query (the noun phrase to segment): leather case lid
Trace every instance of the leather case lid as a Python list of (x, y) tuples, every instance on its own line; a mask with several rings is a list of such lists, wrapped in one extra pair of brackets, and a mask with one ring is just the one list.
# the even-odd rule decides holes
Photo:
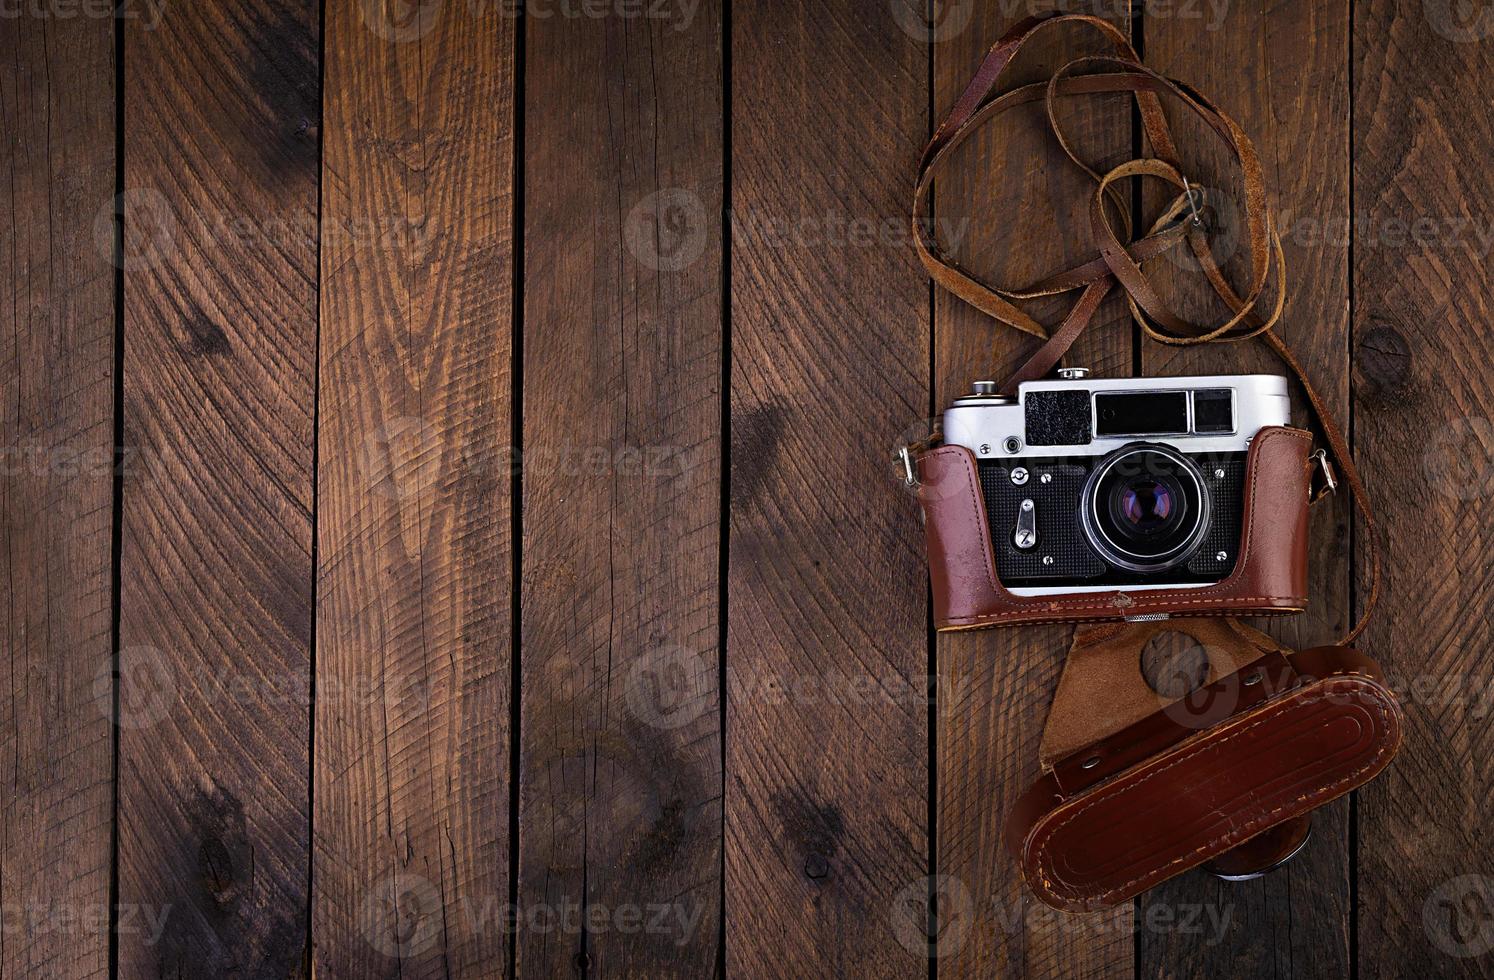
[(1123, 902), (1168, 878), (1217, 857), (1283, 821), (1293, 819), (1369, 781), (1390, 761), (1401, 742), (1401, 709), (1371, 661), (1344, 647), (1307, 650), (1289, 662), (1274, 654), (1217, 683), (1218, 695), (1255, 690), (1228, 719), (1200, 733), (1166, 718), (1152, 717), (1064, 759), (1020, 799), (1007, 827), (1007, 840), (1031, 889), (1046, 904), (1067, 911), (1094, 911)]
[(1013, 624), (1114, 620), (1146, 614), (1205, 615), (1296, 612), (1305, 609), (1310, 433), (1296, 428), (1268, 427), (1255, 436), (1248, 457), (1240, 559), (1231, 575), (1216, 585), (1194, 588), (1103, 592), (1053, 596), (1017, 596), (1006, 590), (997, 578), (984, 502), (981, 496), (974, 456), (962, 446), (945, 446), (919, 455), (920, 502), (923, 506), (936, 626), (943, 630)]

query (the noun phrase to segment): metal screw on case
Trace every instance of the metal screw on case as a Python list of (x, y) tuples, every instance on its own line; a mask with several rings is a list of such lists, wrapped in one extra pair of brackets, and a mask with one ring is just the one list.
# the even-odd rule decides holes
[(1025, 468), (1021, 467), (1017, 467), (1010, 472), (1010, 479), (1013, 484), (1019, 486), (1024, 485), (1028, 482), (1029, 474)]
[(1225, 551), (1220, 551), (1216, 553), (1216, 560), (1222, 562), (1228, 560), (1228, 553)]
[(1215, 479), (1223, 479), (1225, 475), (1225, 471), (1221, 468), (1217, 468), (1214, 472)]

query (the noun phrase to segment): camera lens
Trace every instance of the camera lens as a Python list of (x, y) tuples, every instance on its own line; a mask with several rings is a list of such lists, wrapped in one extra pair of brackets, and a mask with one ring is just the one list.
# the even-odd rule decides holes
[(1121, 448), (1102, 460), (1089, 476), (1080, 506), (1081, 522), (1088, 541), (1104, 560), (1118, 567), (1141, 573), (1161, 572), (1184, 561), (1197, 549), (1207, 530), (1210, 503), (1205, 485), (1195, 465), (1185, 456), (1166, 445), (1139, 443)]
[(1141, 479), (1123, 489), (1120, 496), (1120, 510), (1122, 519), (1127, 527), (1137, 532), (1146, 533), (1165, 526), (1174, 511), (1172, 491), (1158, 480)]

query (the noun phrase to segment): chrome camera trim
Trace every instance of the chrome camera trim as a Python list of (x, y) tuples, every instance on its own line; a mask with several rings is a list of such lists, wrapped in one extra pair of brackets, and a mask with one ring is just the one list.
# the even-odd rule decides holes
[[(1286, 377), (1278, 375), (1253, 374), (1109, 379), (1081, 377), (1020, 383), (1016, 399), (993, 395), (995, 386), (987, 382), (975, 385), (976, 394), (957, 399), (943, 414), (942, 432), (944, 444), (964, 446), (979, 460), (1031, 459), (1105, 456), (1131, 443), (1158, 442), (1189, 455), (1245, 452), (1261, 428), (1290, 425), (1291, 411)], [(1189, 392), (1208, 389), (1228, 389), (1232, 392), (1233, 431), (1228, 433), (1129, 433), (1115, 437), (1095, 434), (1095, 395), (1103, 394)], [(1091, 440), (1088, 444), (1029, 446), (1026, 441), (1026, 399), (1033, 392), (1087, 390), (1091, 399)], [(1039, 596), (1207, 588), (1216, 582), (1157, 582), (1131, 585), (1064, 585), (1009, 588), (1014, 596)], [(1194, 428), (1193, 397), (1187, 400), (1188, 429)]]
[[(1145, 440), (1187, 444), (1183, 449), (1190, 454), (1244, 452), (1260, 428), (1290, 424), (1290, 404), (1286, 378), (1278, 375), (1219, 375), (1144, 379), (1136, 378), (1033, 381), (1020, 384), (1016, 400), (986, 394), (959, 398), (943, 413), (943, 439), (946, 444), (965, 446), (979, 459), (1037, 458), (1073, 456), (1104, 456), (1128, 443)], [(1234, 432), (1225, 434), (1128, 434), (1121, 436), (1095, 436), (1088, 445), (1027, 446), (1025, 438), (1025, 407), (1027, 396), (1033, 392), (1089, 390), (1092, 404), (1096, 394), (1188, 392), (1201, 389), (1229, 389), (1233, 391)], [(1192, 424), (1192, 398), (1188, 399), (1190, 429)]]

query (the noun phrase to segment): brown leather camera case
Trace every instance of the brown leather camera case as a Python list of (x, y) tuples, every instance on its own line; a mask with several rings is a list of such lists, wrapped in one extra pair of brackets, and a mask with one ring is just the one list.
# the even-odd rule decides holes
[[(1369, 781), (1386, 766), (1400, 745), (1402, 711), (1373, 661), (1345, 646), (1320, 647), (1293, 654), (1262, 634), (1231, 619), (1106, 625), (1081, 632), (1070, 654), (1043, 739), (1043, 777), (1018, 800), (1006, 826), (1005, 839), (1031, 889), (1046, 904), (1065, 911), (1093, 911), (1114, 906), (1179, 873), (1212, 861), (1253, 860), (1261, 871), (1290, 856), (1306, 837), (1305, 817), (1313, 809)], [(1136, 651), (1156, 632), (1175, 629), (1196, 636), (1208, 652), (1212, 682), (1182, 699), (1167, 701), (1151, 693), (1135, 668)]]
[(1269, 427), (1255, 437), (1248, 452), (1240, 556), (1233, 573), (1216, 585), (1192, 588), (1025, 597), (1009, 593), (997, 579), (986, 512), (973, 453), (961, 446), (941, 446), (918, 455), (919, 499), (924, 512), (936, 627), (944, 631), (1013, 624), (1111, 620), (1158, 614), (1189, 615), (1278, 614), (1302, 611), (1306, 605), (1306, 566), (1311, 434), (1297, 428)]

